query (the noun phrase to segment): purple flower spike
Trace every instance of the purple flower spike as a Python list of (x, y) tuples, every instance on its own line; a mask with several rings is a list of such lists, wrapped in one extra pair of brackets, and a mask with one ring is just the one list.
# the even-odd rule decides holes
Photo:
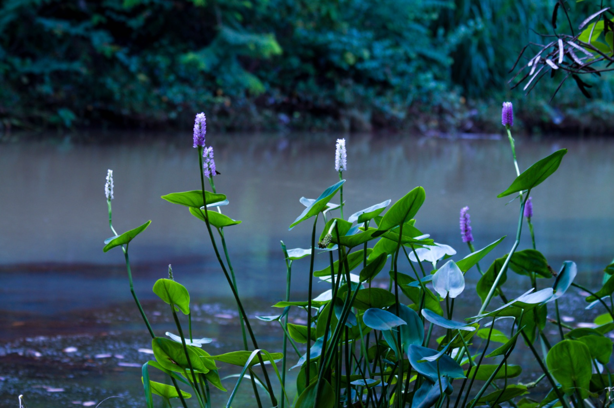
[(532, 218), (533, 214), (533, 208), (532, 201), (532, 197), (529, 197), (525, 205), (524, 212), (524, 216), (529, 219)]
[(502, 108), (502, 122), (503, 126), (510, 127), (514, 126), (513, 125), (513, 106), (511, 102), (504, 102)]
[(200, 113), (196, 115), (194, 126), (193, 141), (193, 148), (201, 147), (205, 147), (206, 123), (206, 118), (204, 113)]
[(470, 225), (470, 216), (468, 212), (470, 207), (466, 207), (462, 208), (460, 212), (460, 227), (462, 239), (465, 243), (474, 241), (472, 234), (472, 229)]
[(204, 149), (203, 154), (204, 161), (203, 162), (203, 169), (205, 177), (210, 178), (216, 175), (216, 168), (214, 158), (214, 153), (212, 147), (208, 147)]

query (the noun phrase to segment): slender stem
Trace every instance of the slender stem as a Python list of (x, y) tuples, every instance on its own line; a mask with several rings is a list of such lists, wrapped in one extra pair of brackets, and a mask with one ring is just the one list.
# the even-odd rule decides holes
[(603, 300), (603, 299), (599, 297), (588, 289), (576, 283), (572, 283), (572, 287), (573, 286), (585, 291), (596, 298), (603, 306), (612, 317), (614, 320), (614, 314), (613, 312)]
[[(206, 196), (204, 185), (203, 165), (202, 154), (203, 148), (199, 146), (198, 150), (199, 160), (199, 172), (201, 180), (202, 198), (203, 196), (205, 222), (214, 251), (226, 279), (230, 287), (234, 297), (239, 307), (240, 313), (244, 320), (251, 340), (255, 348), (259, 350), (259, 347), (248, 318), (237, 291), (232, 282), (232, 280), (220, 255), (211, 227), (208, 216)], [(258, 358), (265, 377), (266, 384), (271, 400), (272, 405), (276, 406), (277, 402), (271, 382), (262, 357), (260, 353), (258, 353)]]
[(527, 221), (529, 228), (532, 240), (532, 246), (535, 251), (536, 248), (536, 244), (534, 230), (533, 225), (531, 219), (531, 217), (527, 217)]
[(134, 289), (132, 277), (130, 264), (128, 252), (128, 244), (126, 244), (125, 248), (122, 247), (124, 251), (126, 266), (129, 279), (130, 289), (132, 295), (138, 308), (142, 318), (144, 321), (152, 338), (155, 338), (155, 335), (151, 326), (149, 322), (139, 301)]
[(311, 248), (311, 256), (309, 277), (308, 290), (307, 325), (307, 340), (306, 363), (307, 364), (305, 372), (306, 374), (306, 387), (308, 387), (310, 383), (311, 344), (311, 331), (312, 297), (313, 277), (315, 257), (315, 246), (316, 228), (319, 214), (317, 214), (315, 218), (312, 231)]
[[(340, 188), (340, 214), (342, 219), (344, 219), (343, 210), (344, 206), (343, 195), (343, 184)], [(339, 179), (340, 181), (343, 180), (342, 173), (342, 171), (339, 171)]]
[(182, 404), (184, 408), (187, 408), (187, 405), (180, 389), (174, 377), (170, 376), (171, 380), (178, 394)]
[[(282, 385), (285, 390), (286, 380), (287, 354), (287, 341), (289, 336), (287, 332), (288, 318), (288, 313), (286, 313), (282, 327), (284, 329), (283, 350), (282, 373)], [(281, 240), (281, 245), (285, 256), (286, 268), (286, 301), (289, 301), (290, 296), (291, 282), (291, 273), (292, 261), (289, 259), (285, 244)], [(281, 408), (285, 408), (285, 398), (281, 398)]]
[(559, 332), (561, 339), (561, 341), (564, 340), (564, 336), (561, 324), (560, 312), (559, 310), (558, 299), (555, 299), (555, 304), (556, 314)]
[(513, 155), (514, 163), (517, 175), (518, 177), (520, 174), (516, 156), (515, 146), (515, 142), (513, 137), (512, 136), (511, 131), (511, 127), (507, 124), (506, 128), (511, 148)]
[(479, 315), (483, 314), (489, 304), (497, 289), (497, 287), (508, 267), (509, 263), (519, 244), (522, 230), (524, 208), (527, 200), (529, 196), (530, 189), (524, 200), (521, 204), (518, 224), (516, 238), (512, 248), (509, 253), (490, 290), (479, 311)]

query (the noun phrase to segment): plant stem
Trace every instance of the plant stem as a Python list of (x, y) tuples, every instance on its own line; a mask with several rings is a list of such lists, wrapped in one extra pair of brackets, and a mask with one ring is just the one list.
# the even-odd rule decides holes
[[(204, 185), (204, 181), (202, 157), (203, 148), (199, 146), (198, 150), (199, 160), (199, 172), (201, 180), (201, 185), (203, 200), (205, 222), (214, 251), (226, 279), (230, 287), (236, 302), (238, 304), (240, 313), (244, 320), (251, 340), (255, 348), (259, 349), (257, 342), (246, 313), (238, 294), (235, 288), (224, 263), (220, 255), (211, 227), (208, 216), (206, 196)], [(264, 374), (267, 387), (273, 407), (277, 405), (277, 401), (262, 357), (260, 353), (258, 353), (258, 359)]]
[[(289, 336), (287, 332), (288, 318), (288, 313), (286, 313), (285, 318), (285, 328), (282, 324), (284, 330), (283, 347), (282, 375), (282, 385), (285, 389), (286, 381), (287, 354), (287, 341)], [(289, 301), (290, 296), (291, 280), (291, 271), (292, 261), (289, 259), (285, 244), (281, 240), (282, 251), (283, 249), (286, 265), (286, 301)], [(285, 398), (281, 397), (281, 408), (285, 408)]]
[(315, 218), (312, 231), (311, 248), (311, 254), (310, 267), (308, 289), (307, 326), (307, 340), (306, 363), (307, 364), (305, 372), (306, 374), (306, 387), (308, 387), (310, 383), (311, 344), (311, 333), (312, 295), (313, 277), (315, 257), (315, 244), (316, 228), (319, 215), (318, 213)]
[(132, 295), (138, 308), (142, 318), (144, 321), (152, 338), (155, 338), (155, 335), (151, 326), (149, 322), (139, 301), (134, 289), (128, 252), (128, 244), (126, 244), (125, 248), (123, 247), (127, 271), (129, 279), (130, 289)]
[[(341, 185), (340, 190), (340, 214), (342, 219), (344, 219), (343, 210), (344, 205), (343, 196), (343, 185)], [(339, 181), (342, 181), (343, 179), (342, 175), (342, 171), (339, 171)]]
[(515, 147), (515, 142), (513, 137), (511, 133), (511, 127), (507, 124), (506, 128), (511, 148), (513, 155), (514, 163), (517, 175), (518, 176), (520, 175), (519, 168), (517, 161)]
[(512, 248), (509, 253), (490, 290), (486, 298), (483, 303), (481, 308), (478, 314), (480, 315), (484, 313), (496, 291), (499, 283), (507, 269), (510, 261), (517, 248), (519, 244), (522, 230), (524, 208), (527, 200), (529, 196), (530, 189), (524, 200), (521, 204), (518, 224), (516, 238)]

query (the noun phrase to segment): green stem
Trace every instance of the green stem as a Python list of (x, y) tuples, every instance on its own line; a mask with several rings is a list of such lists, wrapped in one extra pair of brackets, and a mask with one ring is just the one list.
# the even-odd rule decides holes
[(128, 243), (125, 247), (123, 247), (127, 271), (129, 279), (130, 290), (133, 297), (141, 315), (145, 323), (152, 338), (155, 338), (155, 335), (151, 326), (149, 322), (139, 301), (134, 289), (128, 252)]
[(513, 155), (514, 163), (517, 175), (518, 177), (520, 174), (519, 167), (517, 161), (515, 147), (515, 142), (513, 137), (511, 133), (511, 127), (508, 125), (506, 128), (511, 148)]
[[(204, 215), (206, 227), (217, 259), (221, 267), (225, 277), (230, 287), (236, 302), (238, 304), (240, 313), (243, 318), (251, 340), (255, 348), (259, 350), (259, 347), (248, 318), (237, 291), (232, 282), (232, 280), (220, 255), (211, 227), (208, 216), (206, 196), (204, 184), (203, 166), (202, 153), (203, 149), (200, 145), (198, 148), (199, 164), (199, 172), (201, 180), (201, 185), (204, 208)], [(266, 384), (271, 400), (273, 406), (277, 406), (277, 401), (275, 397), (273, 388), (261, 354), (258, 352), (258, 358), (265, 378)]]
[[(282, 385), (285, 390), (286, 380), (287, 354), (287, 341), (289, 336), (287, 332), (288, 318), (288, 313), (286, 313), (284, 320), (286, 321), (281, 325), (284, 330), (283, 349), (282, 374)], [(286, 301), (289, 301), (290, 296), (291, 280), (291, 271), (292, 261), (288, 259), (288, 255), (285, 244), (281, 240), (282, 251), (283, 249), (286, 265)], [(281, 398), (281, 408), (285, 408), (285, 398)]]
[(307, 325), (307, 331), (308, 333), (307, 337), (306, 364), (307, 364), (305, 374), (306, 372), (306, 387), (308, 387), (310, 383), (310, 379), (311, 347), (311, 333), (312, 295), (313, 277), (315, 257), (315, 246), (316, 228), (319, 215), (318, 213), (315, 218), (312, 231), (311, 248), (311, 256), (309, 277), (308, 290)]
[[(340, 214), (342, 219), (344, 219), (343, 210), (344, 205), (343, 196), (343, 184), (340, 188)], [(342, 175), (342, 171), (339, 171), (339, 180), (342, 181), (343, 179)]]
[(606, 310), (612, 317), (614, 320), (614, 314), (612, 310), (607, 305), (603, 300), (603, 299), (599, 297), (588, 289), (576, 283), (572, 283), (572, 287), (573, 286), (585, 291), (596, 298), (603, 306)]
[(527, 217), (527, 221), (529, 228), (532, 240), (532, 246), (535, 251), (536, 248), (536, 244), (534, 230), (532, 222), (530, 217)]
[(524, 208), (527, 200), (529, 196), (530, 189), (520, 207), (520, 211), (518, 224), (516, 238), (512, 248), (509, 253), (490, 290), (486, 298), (483, 303), (481, 308), (478, 314), (480, 315), (484, 313), (496, 291), (497, 287), (508, 267), (509, 263), (519, 244), (522, 230)]

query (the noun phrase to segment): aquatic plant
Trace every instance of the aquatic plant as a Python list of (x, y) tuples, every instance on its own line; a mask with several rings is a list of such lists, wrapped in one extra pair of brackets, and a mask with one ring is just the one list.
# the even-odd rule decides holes
[[(164, 200), (184, 207), (205, 226), (207, 238), (236, 302), (242, 330), (243, 350), (215, 355), (204, 350), (211, 339), (193, 337), (189, 290), (178, 282), (169, 265), (169, 277), (157, 280), (152, 291), (168, 306), (178, 333), (154, 334), (133, 289), (127, 248), (133, 239), (147, 228), (150, 222), (120, 235), (113, 229), (109, 202), (109, 224), (115, 235), (106, 241), (104, 251), (120, 246), (124, 252), (132, 294), (151, 335), (155, 360), (143, 364), (142, 375), (147, 407), (153, 407), (152, 393), (159, 396), (170, 406), (170, 399), (178, 399), (187, 408), (190, 397), (200, 407), (211, 407), (212, 388), (227, 392), (224, 381), (236, 380), (225, 405), (230, 408), (244, 379), (250, 381), (257, 406), (308, 408), (359, 407), (469, 408), (489, 406), (584, 408), (609, 405), (612, 380), (608, 367), (614, 344), (607, 334), (614, 329), (612, 297), (614, 290), (614, 263), (605, 267), (603, 286), (594, 292), (574, 282), (578, 270), (574, 262), (566, 260), (556, 274), (543, 254), (537, 250), (531, 220), (533, 214), (530, 193), (555, 173), (568, 150), (560, 149), (520, 172), (515, 153), (510, 121), (506, 127), (516, 170), (515, 180), (497, 196), (518, 198), (519, 214), (514, 243), (484, 271), (479, 263), (501, 245), (505, 236), (476, 251), (467, 206), (460, 211), (461, 240), (467, 244), (471, 253), (461, 258), (451, 246), (437, 243), (415, 225), (427, 195), (423, 187), (416, 187), (392, 204), (389, 199), (343, 218), (341, 190), (346, 182), (341, 173), (346, 169), (345, 141), (336, 143), (336, 167), (340, 180), (323, 191), (317, 198), (300, 198), (305, 208), (289, 226), (290, 230), (302, 223), (311, 223), (311, 241), (307, 249), (290, 249), (280, 242), (286, 266), (286, 297), (274, 305), (279, 313), (258, 318), (281, 327), (284, 334), (279, 353), (260, 349), (241, 298), (225, 237), (225, 229), (242, 223), (223, 214), (222, 207), (229, 204), (225, 195), (216, 192), (210, 166), (202, 166), (210, 157), (203, 145), (197, 144), (201, 189), (163, 195)], [(603, 307), (606, 312), (595, 319), (595, 329), (574, 327), (560, 321), (559, 300), (573, 287), (587, 292), (587, 308)], [(512, 361), (519, 341), (523, 341), (544, 374), (530, 384), (510, 384), (524, 369)], [(294, 262), (309, 262), (309, 280), (306, 299), (292, 299), (291, 285)], [(472, 315), (460, 317), (454, 303), (462, 293), (480, 300), (480, 311)], [(510, 271), (527, 280), (526, 293), (508, 300), (506, 282)], [(519, 249), (525, 218), (531, 228), (532, 248)], [(474, 290), (465, 285), (465, 275), (475, 266), (481, 276)], [(171, 384), (157, 383), (148, 378), (150, 367), (166, 374)], [(237, 366), (237, 375), (220, 378), (218, 364)], [(530, 393), (540, 382), (551, 389), (546, 396)], [(296, 383), (290, 387), (287, 381), (288, 366), (297, 361), (289, 370), (297, 370)], [(291, 311), (306, 317), (306, 325), (288, 320)], [(327, 290), (314, 297), (314, 280), (327, 285)], [(315, 270), (315, 257), (325, 258), (329, 266)], [(554, 326), (560, 339), (548, 337), (547, 325)], [(495, 296), (501, 300), (502, 306), (491, 306)], [(548, 307), (555, 311), (556, 319), (548, 318)], [(339, 192), (341, 204), (332, 202)], [(208, 178), (210, 191), (204, 187)]]

